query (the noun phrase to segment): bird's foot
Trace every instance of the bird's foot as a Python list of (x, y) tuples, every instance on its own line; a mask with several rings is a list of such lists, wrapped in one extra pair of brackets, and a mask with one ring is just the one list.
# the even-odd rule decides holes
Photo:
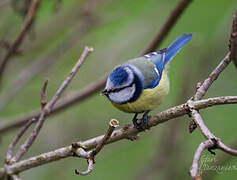
[(145, 131), (146, 129), (150, 129), (149, 125), (148, 124), (148, 120), (149, 118), (148, 113), (151, 111), (146, 111), (143, 115), (141, 119), (137, 119), (137, 115), (139, 114), (136, 113), (133, 119), (133, 123), (137, 130), (140, 131)]
[(133, 118), (132, 122), (133, 122), (135, 128), (139, 131), (144, 131), (143, 127), (142, 126), (142, 121), (139, 119), (137, 119), (138, 114), (136, 113), (134, 117)]
[(142, 122), (142, 123), (145, 127), (145, 129), (150, 129), (148, 122), (149, 116), (150, 115), (148, 115), (150, 111), (146, 111), (143, 115), (142, 120), (141, 118)]

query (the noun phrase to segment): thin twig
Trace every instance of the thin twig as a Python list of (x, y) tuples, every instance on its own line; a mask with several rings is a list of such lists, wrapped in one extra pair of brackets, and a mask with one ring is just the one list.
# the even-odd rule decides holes
[[(66, 39), (66, 40), (61, 43), (56, 49), (52, 51), (44, 57), (44, 61), (41, 57), (35, 60), (34, 61), (34, 62), (28, 66), (22, 71), (21, 71), (8, 88), (4, 90), (1, 94), (0, 99), (0, 110), (4, 108), (16, 95), (19, 91), (23, 88), (37, 75), (50, 68), (50, 66), (56, 62), (67, 50), (72, 48), (86, 33), (88, 33), (91, 28), (98, 24), (98, 21), (94, 22), (83, 21), (83, 24), (78, 25), (74, 25), (74, 27), (72, 31)], [(39, 109), (39, 115), (41, 111)]]
[(32, 119), (28, 121), (22, 128), (13, 141), (9, 146), (8, 149), (7, 154), (5, 160), (6, 163), (9, 164), (11, 160), (13, 151), (14, 148), (19, 141), (22, 136), (23, 136), (26, 131), (31, 125), (35, 120), (36, 119)]
[(197, 110), (193, 109), (192, 108), (190, 115), (191, 113), (191, 116), (195, 123), (197, 124), (205, 138), (208, 139), (217, 139), (210, 131), (204, 123), (202, 118), (200, 114)]
[[(24, 171), (31, 168), (35, 167), (65, 158), (73, 155), (72, 152), (72, 146), (67, 146), (53, 151), (41, 154), (19, 162), (13, 164), (8, 166), (9, 171), (13, 174)], [(186, 108), (187, 104), (181, 104), (181, 105), (173, 107), (157, 114), (152, 116), (149, 120), (149, 126), (152, 127), (170, 120), (187, 114)], [(192, 107), (197, 110), (206, 108), (217, 105), (226, 104), (237, 104), (237, 96), (228, 96), (226, 97), (219, 97), (206, 99), (194, 102)], [(135, 135), (139, 133), (135, 127), (131, 123), (131, 125), (125, 127), (114, 131), (109, 140), (104, 144), (108, 144), (119, 141), (123, 139), (128, 139), (126, 137)], [(96, 147), (101, 140), (103, 139), (104, 135), (103, 135), (81, 142), (76, 143), (81, 147), (88, 151)], [(0, 178), (6, 173), (5, 170), (0, 168)], [(222, 100), (225, 99), (225, 101)]]
[[(69, 96), (65, 98), (61, 102), (57, 103), (48, 116), (50, 116), (62, 111), (65, 110), (73, 105), (83, 102), (86, 98), (90, 97), (95, 94), (95, 93), (100, 91), (104, 86), (104, 82), (106, 81), (107, 76), (103, 76), (103, 77), (99, 79), (99, 80), (88, 85), (89, 86), (83, 89), (78, 93), (74, 95)], [(8, 131), (12, 129), (17, 128), (21, 126), (25, 123), (30, 119), (34, 117), (37, 119), (38, 119), (41, 112), (41, 110), (38, 110), (34, 112), (29, 114), (19, 119), (19, 118), (15, 120), (9, 120), (5, 123), (7, 124), (2, 124), (0, 127), (0, 134)]]
[(201, 177), (200, 176), (198, 173), (198, 169), (199, 163), (202, 153), (204, 150), (209, 148), (213, 146), (214, 144), (212, 140), (207, 140), (201, 143), (200, 144), (197, 149), (194, 156), (192, 165), (190, 171), (190, 176), (195, 180)]
[(152, 51), (156, 50), (157, 46), (161, 44), (164, 39), (168, 34), (185, 10), (191, 2), (193, 0), (180, 0), (171, 12), (169, 16), (163, 25), (160, 30), (156, 35), (155, 37), (150, 44), (143, 52), (142, 54), (146, 54)]
[(87, 175), (92, 172), (92, 171), (94, 167), (94, 163), (93, 159), (88, 159), (88, 167), (87, 171), (83, 172), (79, 171), (80, 170), (75, 169), (75, 173), (79, 175), (83, 175), (81, 176), (86, 175)]
[[(230, 156), (226, 153), (222, 153), (219, 157), (218, 155), (218, 161), (213, 161), (209, 163), (208, 164), (209, 167), (222, 167), (226, 165), (228, 165), (226, 164), (232, 160), (232, 156)], [(215, 174), (216, 176), (216, 171), (203, 171), (202, 174), (204, 180), (209, 179), (214, 179)], [(230, 142), (231, 146), (232, 147), (237, 149), (237, 142), (235, 139), (231, 144)]]
[(35, 15), (41, 1), (42, 0), (32, 0), (30, 4), (29, 9), (25, 18), (22, 28), (20, 32), (17, 36), (13, 43), (9, 49), (6, 54), (1, 61), (0, 68), (0, 81), (1, 81), (3, 74), (4, 70), (6, 66), (9, 61), (9, 60), (14, 54), (22, 42), (26, 34), (29, 30), (32, 23), (34, 21)]
[(40, 94), (41, 96), (41, 109), (43, 109), (47, 103), (46, 96), (46, 91), (48, 83), (48, 79), (46, 79), (43, 86)]
[[(86, 175), (92, 172), (94, 166), (93, 165), (95, 157), (102, 149), (111, 136), (115, 128), (119, 126), (119, 121), (115, 119), (112, 119), (109, 124), (109, 127), (106, 133), (99, 143), (97, 145), (93, 151), (89, 152), (87, 152), (76, 143), (72, 143), (72, 149), (73, 151), (77, 156), (86, 158), (88, 162), (88, 167), (87, 171), (83, 172), (79, 171), (80, 170), (75, 169), (75, 173), (79, 175)], [(76, 150), (79, 149), (80, 151)]]
[[(55, 107), (52, 111), (51, 115), (55, 113), (61, 112), (61, 110), (65, 110), (75, 104), (79, 103), (87, 98), (91, 97), (93, 95), (101, 90), (105, 85), (107, 79), (107, 75), (105, 75), (95, 82), (90, 84), (87, 88), (85, 88), (82, 90), (77, 94), (70, 97), (66, 99), (56, 106)], [(161, 34), (159, 36), (155, 36), (156, 40), (152, 40), (151, 42), (146, 49), (141, 53), (142, 55), (147, 52), (151, 52), (155, 47), (155, 49), (159, 47), (161, 43), (167, 36), (169, 32), (164, 28), (169, 27), (167, 28), (171, 29), (175, 23), (170, 23), (170, 19), (175, 18), (175, 22), (176, 21), (178, 20), (180, 16), (174, 15), (171, 13), (178, 12), (181, 14), (186, 7), (188, 5), (185, 3), (189, 3), (192, 1), (190, 0), (182, 0), (170, 14), (168, 19), (167, 19), (162, 27), (158, 32), (157, 34)], [(33, 117), (37, 118), (38, 119), (40, 112), (41, 111), (36, 111), (35, 113), (28, 115), (24, 117), (7, 123), (0, 126), (0, 134), (20, 126)], [(171, 24), (169, 26), (165, 25), (167, 24)], [(177, 10), (175, 12), (175, 9), (179, 9)]]
[(223, 143), (221, 141), (217, 141), (217, 147), (227, 153), (234, 156), (237, 156), (237, 150), (231, 148), (227, 146)]
[(119, 121), (115, 119), (112, 119), (109, 124), (109, 127), (106, 133), (103, 138), (98, 144), (94, 150), (92, 151), (90, 155), (93, 160), (95, 157), (101, 150), (105, 144), (111, 136), (115, 128), (119, 126)]
[[(191, 116), (195, 123), (197, 124), (205, 138), (208, 140), (200, 144), (194, 156), (193, 164), (191, 170), (190, 169), (190, 174), (193, 179), (195, 179), (196, 176), (198, 176), (198, 164), (201, 154), (204, 149), (209, 148), (208, 150), (213, 154), (216, 154), (210, 150), (214, 149), (218, 149), (217, 148), (223, 151), (232, 155), (237, 156), (237, 150), (232, 149), (227, 146), (209, 130), (207, 126), (205, 125), (201, 116), (198, 112), (197, 110), (191, 108)], [(189, 102), (188, 105), (190, 104)]]
[[(194, 100), (198, 100), (202, 99), (202, 98), (206, 93), (209, 88), (212, 84), (218, 77), (221, 72), (226, 68), (231, 61), (230, 57), (230, 53), (229, 52), (226, 56), (212, 72), (208, 77), (203, 83), (199, 82), (197, 83), (196, 92), (194, 96), (193, 97)], [(190, 133), (191, 133), (195, 130), (197, 126), (193, 120), (191, 120), (189, 125)]]
[(231, 61), (230, 57), (230, 53), (229, 52), (226, 56), (220, 63), (213, 71), (209, 76), (202, 84), (197, 90), (194, 96), (194, 100), (200, 100), (206, 93), (208, 89), (212, 84), (218, 77), (221, 72), (226, 68)]
[(231, 53), (230, 56), (231, 59), (234, 63), (237, 69), (237, 11), (236, 9), (234, 16), (232, 25), (232, 29), (229, 42), (230, 42), (229, 46), (230, 52)]
[(50, 113), (54, 105), (60, 97), (65, 89), (71, 81), (82, 64), (85, 60), (88, 55), (93, 51), (93, 48), (90, 48), (86, 47), (82, 54), (80, 58), (77, 62), (73, 68), (71, 72), (68, 76), (63, 82), (52, 98), (46, 105), (43, 109), (41, 113), (38, 121), (32, 133), (31, 134), (22, 145), (20, 148), (21, 149), (17, 152), (15, 157), (13, 157), (12, 162), (16, 162), (20, 160), (21, 157), (25, 154), (36, 138), (40, 131), (40, 130), (42, 127), (45, 120), (46, 115)]

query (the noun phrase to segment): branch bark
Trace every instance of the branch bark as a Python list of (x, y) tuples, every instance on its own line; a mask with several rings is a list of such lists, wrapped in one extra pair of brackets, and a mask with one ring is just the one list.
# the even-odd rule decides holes
[(192, 166), (190, 172), (191, 177), (194, 179), (199, 178), (200, 176), (198, 173), (198, 165), (202, 152), (206, 149), (208, 149), (212, 154), (216, 154), (210, 150), (214, 149), (218, 149), (217, 148), (223, 151), (232, 155), (237, 156), (237, 150), (232, 149), (227, 146), (218, 138), (212, 133), (204, 123), (202, 118), (200, 114), (199, 114), (197, 110), (192, 108), (192, 105), (190, 107), (190, 104), (188, 101), (188, 105), (191, 109), (191, 116), (195, 123), (197, 124), (201, 131), (204, 136), (207, 140), (201, 143), (195, 153)]
[(198, 100), (202, 98), (206, 93), (209, 88), (212, 84), (218, 77), (221, 72), (226, 68), (231, 61), (230, 57), (230, 53), (229, 52), (226, 56), (220, 63), (213, 71), (209, 76), (202, 84), (197, 90), (194, 96), (194, 100)]
[(229, 42), (230, 42), (229, 46), (230, 52), (231, 52), (230, 57), (234, 63), (237, 69), (237, 11), (236, 9), (234, 16), (232, 25), (232, 29)]
[(214, 144), (215, 143), (211, 140), (207, 140), (201, 143), (200, 144), (197, 149), (194, 156), (192, 165), (190, 171), (190, 176), (193, 177), (191, 178), (195, 180), (201, 178), (199, 174), (198, 173), (198, 169), (199, 163), (202, 153), (204, 150), (209, 148), (213, 146)]
[[(94, 50), (91, 48), (86, 47), (82, 54), (80, 58), (77, 62), (68, 76), (63, 82), (52, 98), (45, 106), (42, 110), (42, 111), (35, 127), (33, 131), (20, 148), (21, 149), (17, 152), (15, 157), (13, 157), (11, 161), (14, 163), (20, 160), (21, 157), (27, 152), (29, 148), (33, 143), (40, 131), (42, 127), (46, 117), (46, 115), (50, 113), (54, 105), (60, 97), (79, 69), (85, 60), (88, 55)], [(46, 87), (47, 83), (45, 83), (44, 87)]]
[(28, 121), (22, 128), (13, 141), (10, 145), (9, 145), (7, 153), (5, 160), (6, 163), (9, 164), (12, 157), (13, 150), (16, 145), (19, 141), (20, 139), (24, 134), (27, 130), (32, 124), (35, 120), (36, 119), (32, 119)]
[[(8, 173), (13, 174), (17, 173), (45, 164), (62, 159), (63, 158), (69, 157), (73, 155), (72, 150), (72, 146), (68, 146), (35, 156), (28, 159), (17, 162), (12, 165), (8, 166)], [(186, 108), (187, 103), (177, 106), (173, 107), (157, 114), (152, 116), (149, 120), (149, 126), (151, 127), (156, 126), (167, 121), (183, 115), (187, 114)], [(206, 108), (217, 105), (230, 104), (237, 104), (237, 96), (228, 96), (224, 97), (220, 97), (212, 98), (192, 102), (192, 107), (197, 110)], [(114, 131), (109, 140), (105, 143), (108, 144), (122, 140), (138, 134), (139, 133), (135, 127), (131, 123), (130, 125), (120, 129)], [(100, 135), (102, 136), (95, 137), (82, 142), (77, 142), (78, 146), (85, 148), (86, 152), (96, 147), (101, 140), (103, 139), (104, 135)], [(0, 168), (0, 178), (4, 176), (5, 172), (4, 168)]]

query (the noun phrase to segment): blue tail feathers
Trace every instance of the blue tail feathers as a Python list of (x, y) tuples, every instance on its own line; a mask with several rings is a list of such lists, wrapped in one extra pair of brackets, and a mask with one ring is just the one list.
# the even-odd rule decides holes
[(180, 36), (173, 42), (171, 44), (167, 49), (165, 59), (165, 64), (167, 64), (181, 49), (190, 39), (191, 41), (192, 35), (193, 34), (184, 34)]

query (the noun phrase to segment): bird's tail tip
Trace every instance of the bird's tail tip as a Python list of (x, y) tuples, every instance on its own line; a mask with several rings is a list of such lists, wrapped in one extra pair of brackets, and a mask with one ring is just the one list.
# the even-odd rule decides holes
[(185, 33), (181, 35), (176, 39), (176, 40), (171, 43), (171, 44), (167, 49), (166, 57), (165, 60), (165, 64), (169, 62), (183, 47), (183, 46), (191, 40), (192, 36), (192, 34), (190, 33)]

